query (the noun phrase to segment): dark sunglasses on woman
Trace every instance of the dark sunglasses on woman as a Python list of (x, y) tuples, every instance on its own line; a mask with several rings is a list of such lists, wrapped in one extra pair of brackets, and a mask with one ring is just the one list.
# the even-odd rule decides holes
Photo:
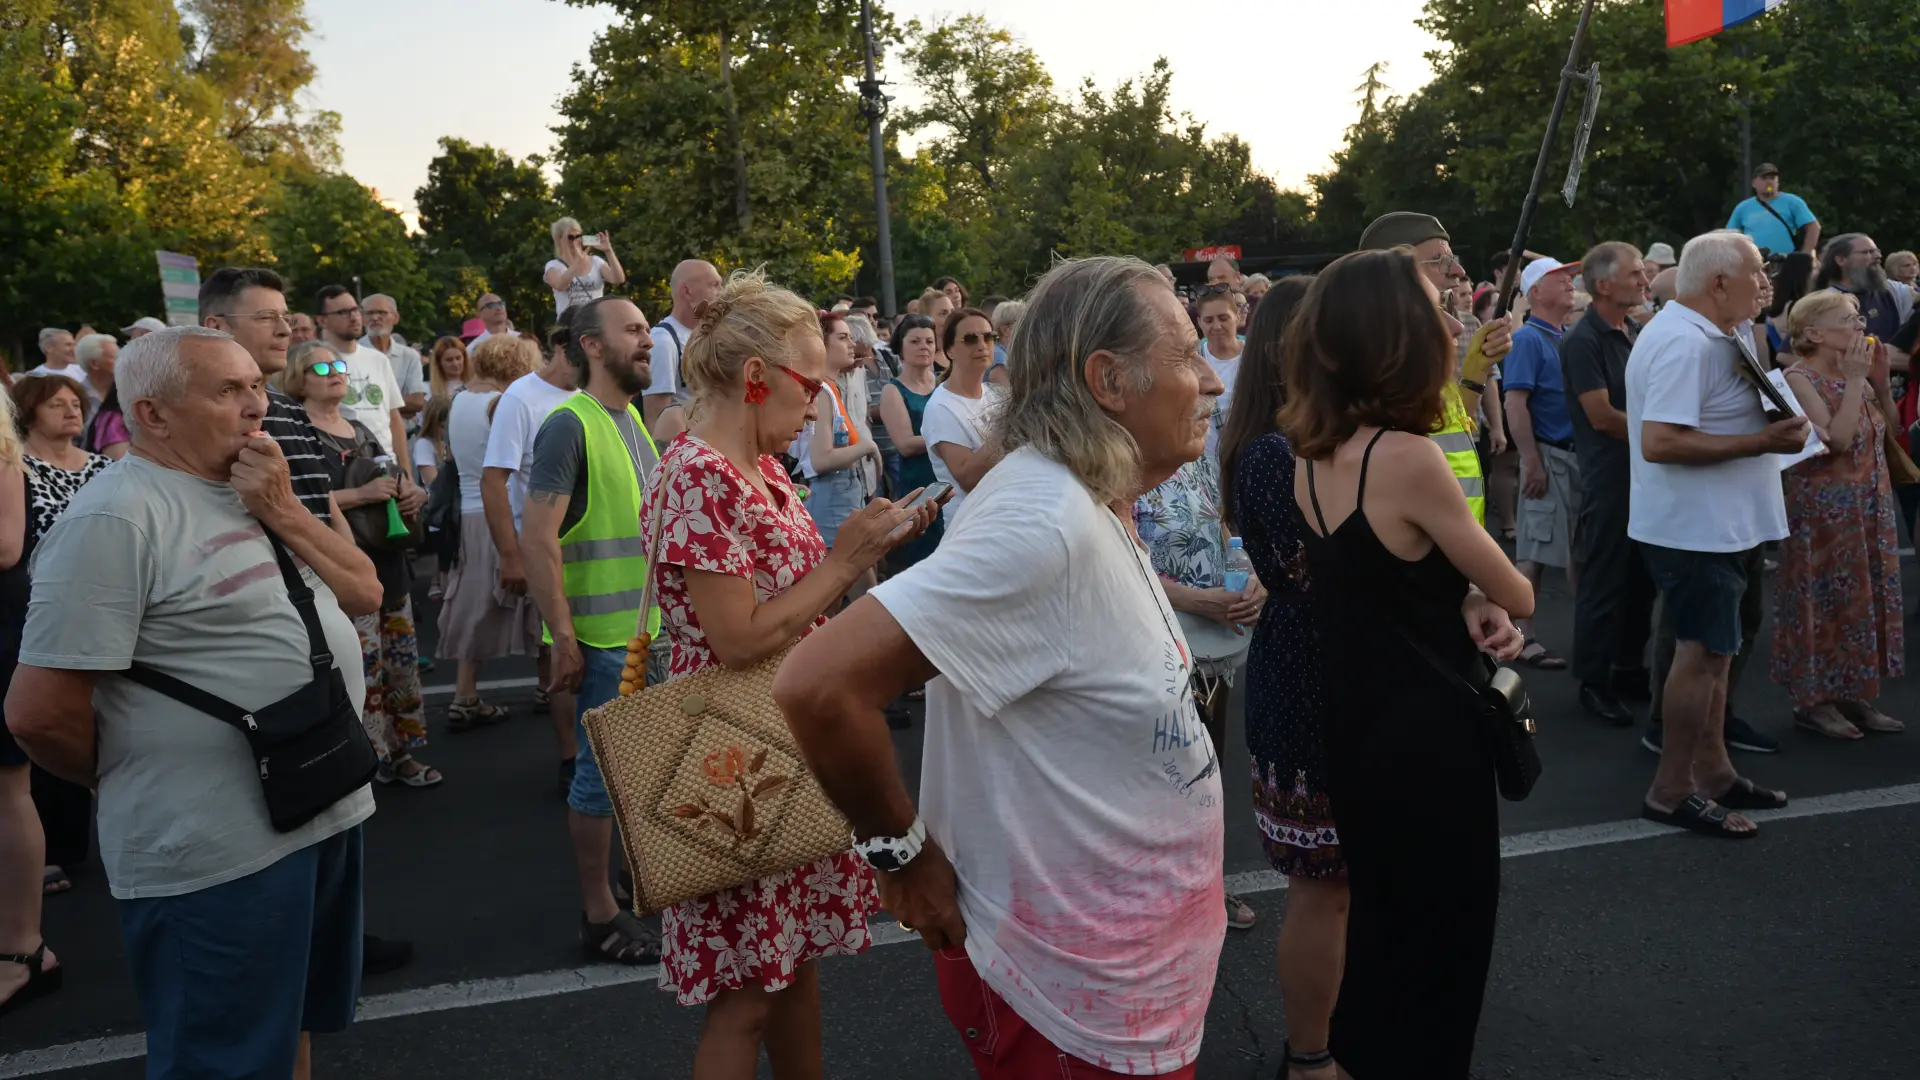
[(348, 373), (347, 365), (343, 362), (337, 361), (325, 361), (312, 364), (308, 369), (311, 374), (324, 377), (335, 373), (344, 375)]
[(958, 340), (968, 346), (974, 346), (984, 343), (989, 345), (998, 343), (1000, 339), (996, 331), (982, 332), (970, 332), (960, 335)]

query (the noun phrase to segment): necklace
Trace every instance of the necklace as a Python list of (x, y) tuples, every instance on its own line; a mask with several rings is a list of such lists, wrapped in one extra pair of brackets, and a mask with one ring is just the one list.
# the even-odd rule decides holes
[(1144, 579), (1151, 599), (1167, 630), (1168, 640), (1174, 644), (1181, 656), (1183, 668), (1181, 676), (1186, 678), (1191, 662), (1181, 636), (1175, 629), (1169, 614), (1164, 592), (1150, 571), (1150, 564), (1142, 564), (1146, 553), (1134, 539), (1132, 535), (1109, 508), (1108, 512), (1112, 520), (1113, 527), (1119, 531), (1132, 560)]

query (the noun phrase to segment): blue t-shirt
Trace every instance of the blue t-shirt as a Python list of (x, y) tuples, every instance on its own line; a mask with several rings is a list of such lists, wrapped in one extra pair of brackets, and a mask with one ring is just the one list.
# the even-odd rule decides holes
[(1787, 254), (1796, 250), (1793, 233), (1818, 220), (1799, 196), (1784, 192), (1775, 196), (1771, 204), (1772, 213), (1757, 197), (1750, 197), (1738, 204), (1732, 213), (1726, 227), (1746, 234), (1759, 246), (1774, 253)]
[(1537, 318), (1529, 317), (1521, 328), (1513, 334), (1511, 351), (1502, 361), (1503, 389), (1529, 391), (1528, 409), (1535, 438), (1567, 446), (1574, 439), (1574, 430), (1568, 408), (1558, 347), (1563, 331)]

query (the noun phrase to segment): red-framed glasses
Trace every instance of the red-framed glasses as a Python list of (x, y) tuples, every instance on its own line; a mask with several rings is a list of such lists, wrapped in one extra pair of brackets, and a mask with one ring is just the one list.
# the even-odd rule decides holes
[(770, 366), (782, 371), (799, 384), (806, 393), (809, 401), (814, 400), (825, 389), (826, 382), (809, 378), (788, 367), (776, 364)]

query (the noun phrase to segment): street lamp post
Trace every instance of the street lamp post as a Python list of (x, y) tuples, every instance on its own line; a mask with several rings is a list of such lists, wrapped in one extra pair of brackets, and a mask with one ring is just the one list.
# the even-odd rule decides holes
[(861, 111), (869, 122), (877, 224), (877, 243), (880, 265), (882, 311), (890, 323), (897, 313), (893, 259), (890, 231), (890, 211), (887, 191), (883, 128), (888, 102), (881, 89), (883, 83), (877, 79), (871, 0), (861, 0), (861, 15), (865, 77), (858, 85), (862, 100)]

